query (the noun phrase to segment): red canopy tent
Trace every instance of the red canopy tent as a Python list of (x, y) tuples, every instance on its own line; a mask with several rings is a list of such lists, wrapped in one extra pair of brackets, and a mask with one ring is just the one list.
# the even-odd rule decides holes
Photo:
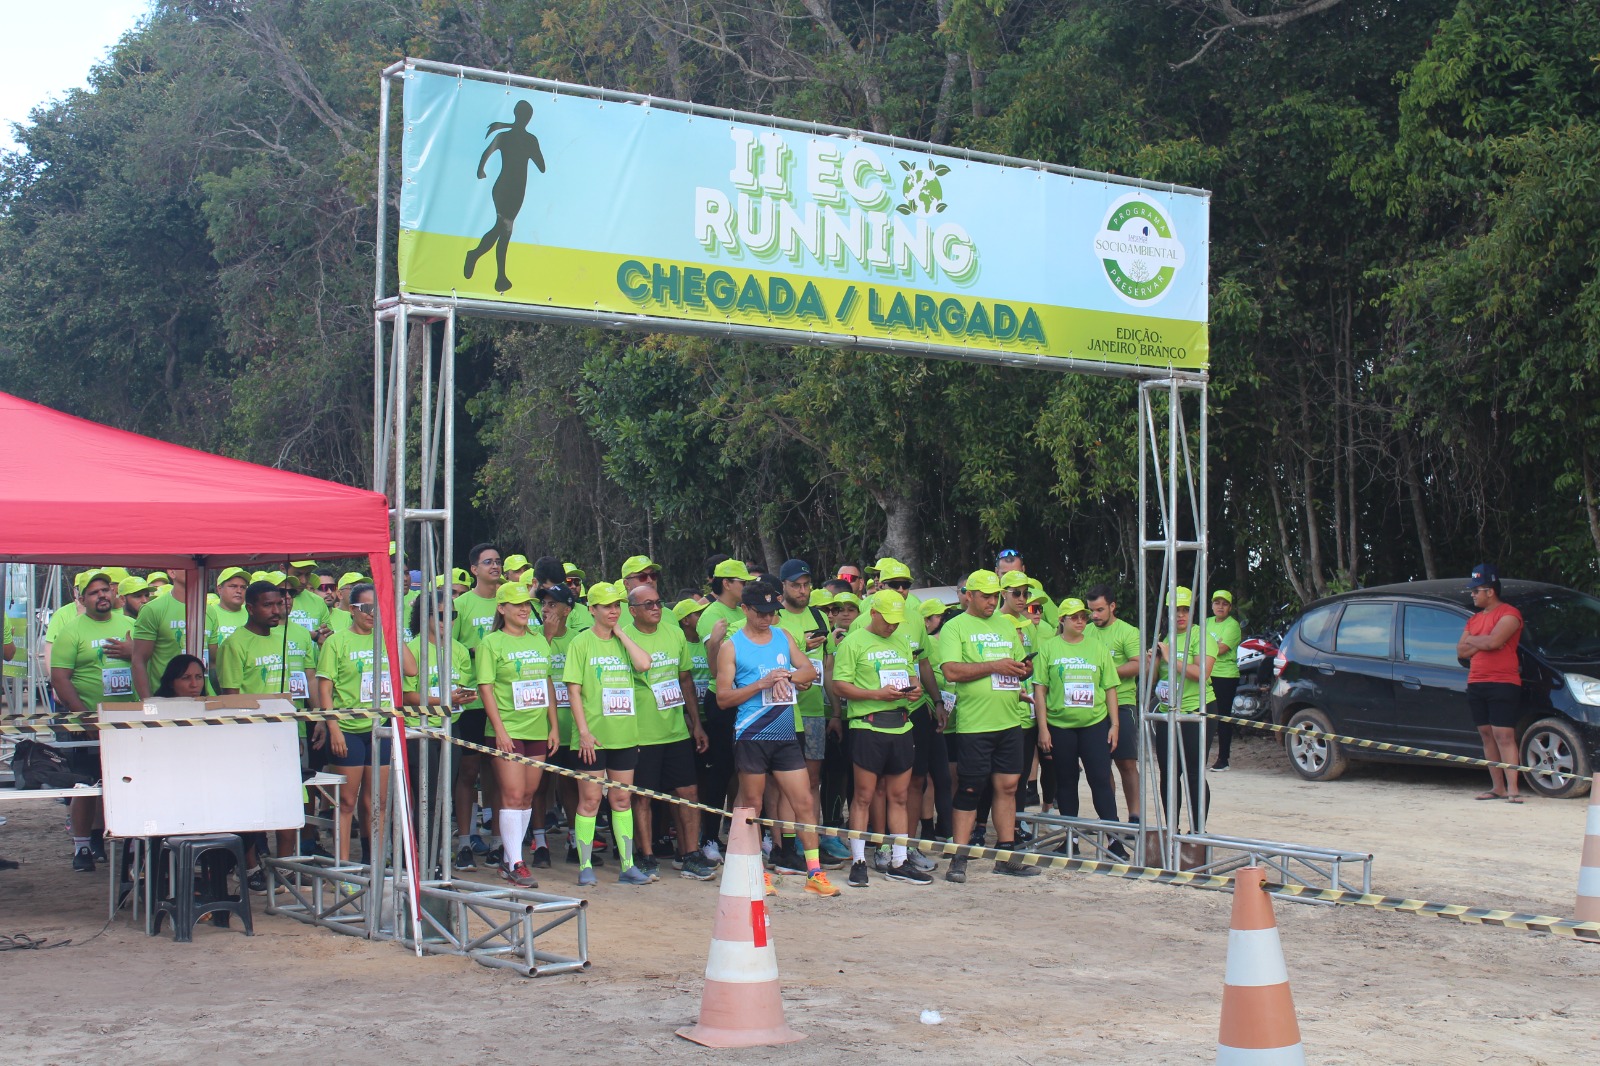
[[(22, 459), (0, 465), (0, 561), (76, 565), (119, 565), (153, 569), (215, 572), (230, 564), (256, 569), (300, 559), (368, 558), (389, 648), (397, 650), (388, 502), (382, 494), (223, 457), (111, 428), (0, 393), (0, 425)], [(191, 615), (205, 597), (193, 596)], [(202, 584), (191, 575), (190, 589)]]

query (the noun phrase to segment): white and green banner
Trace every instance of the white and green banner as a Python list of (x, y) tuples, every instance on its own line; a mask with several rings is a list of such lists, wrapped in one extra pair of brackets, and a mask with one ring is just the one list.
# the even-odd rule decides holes
[(861, 136), (845, 137), (411, 69), (405, 75), (399, 270), (401, 292), (489, 301), (524, 310), (543, 308), (789, 331), (798, 345), (808, 337), (853, 338), (864, 348), (881, 342), (1194, 370), (1207, 366), (1208, 198), (1191, 190), (1154, 190), (1026, 166), (973, 161), (952, 152), (916, 151)]

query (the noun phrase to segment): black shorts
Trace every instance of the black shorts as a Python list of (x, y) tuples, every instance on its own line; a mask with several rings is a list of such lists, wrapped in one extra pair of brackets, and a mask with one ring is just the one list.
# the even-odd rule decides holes
[(890, 734), (866, 728), (852, 728), (851, 733), (851, 759), (854, 766), (866, 772), (885, 777), (893, 777), (912, 769), (914, 760), (914, 730), (899, 734)]
[(944, 747), (947, 763), (959, 763), (961, 734), (947, 731), (943, 734), (944, 740)]
[(563, 746), (556, 752), (545, 760), (556, 766), (576, 771), (585, 768), (580, 765), (580, 756), (576, 747)]
[(685, 738), (664, 743), (639, 746), (634, 783), (640, 787), (662, 792), (672, 792), (695, 785), (698, 781), (694, 745), (691, 739)]
[(963, 778), (987, 777), (991, 775), (1020, 775), (1023, 768), (1023, 753), (1022, 732), (1021, 728), (1008, 728), (994, 731), (962, 734), (958, 764), (958, 775)]
[(805, 771), (806, 767), (803, 750), (798, 739), (788, 740), (736, 740), (734, 744), (734, 758), (736, 771), (740, 774), (763, 774), (796, 770)]
[(910, 716), (912, 727), (910, 734), (914, 748), (911, 768), (914, 776), (926, 776), (937, 744), (939, 752), (943, 752), (943, 745), (938, 744), (939, 738), (929, 704), (925, 702), (911, 711)]
[(1118, 706), (1119, 729), (1117, 746), (1111, 751), (1111, 759), (1119, 761), (1135, 761), (1138, 757), (1138, 743), (1137, 726), (1132, 706)]
[[(453, 726), (452, 735), (458, 738), (493, 747), (492, 732), (489, 728), (486, 710), (480, 708), (463, 710)], [(479, 755), (483, 754), (469, 749), (462, 749), (462, 754), (466, 756)]]
[(595, 759), (593, 763), (585, 761), (580, 752), (577, 756), (573, 768), (583, 772), (595, 774), (605, 771), (630, 772), (637, 768), (639, 760), (639, 749), (636, 745), (620, 749), (606, 749), (596, 748), (594, 752)]
[(1498, 682), (1474, 682), (1466, 685), (1466, 696), (1475, 727), (1481, 728), (1485, 726), (1512, 728), (1516, 726), (1521, 704), (1521, 685)]

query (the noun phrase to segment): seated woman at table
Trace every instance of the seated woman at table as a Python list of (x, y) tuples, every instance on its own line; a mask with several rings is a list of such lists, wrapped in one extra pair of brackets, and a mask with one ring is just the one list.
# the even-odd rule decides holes
[(169, 661), (162, 674), (159, 685), (153, 696), (160, 698), (199, 698), (204, 695), (205, 681), (205, 666), (201, 659), (193, 655), (179, 654)]

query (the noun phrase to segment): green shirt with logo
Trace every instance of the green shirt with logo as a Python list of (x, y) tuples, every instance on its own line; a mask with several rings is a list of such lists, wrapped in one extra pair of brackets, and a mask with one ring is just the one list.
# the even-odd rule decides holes
[[(383, 707), (392, 707), (394, 702), (390, 677), (392, 663), (386, 653), (382, 673), (374, 677), (374, 638), (377, 633), (359, 634), (352, 629), (332, 633), (324, 640), (317, 662), (318, 677), (329, 679), (333, 685), (335, 710), (369, 709), (373, 700), (375, 679)], [(373, 727), (373, 718), (340, 720), (341, 732), (369, 733)]]
[[(475, 687), (475, 676), (471, 653), (460, 641), (449, 640), (451, 663), (448, 676), (448, 686), (452, 689), (459, 687), (471, 689)], [(430, 643), (428, 650), (428, 685), (424, 703), (445, 697), (440, 687), (440, 650), (437, 644)], [(420, 637), (414, 637), (406, 645), (414, 658), (418, 671), (422, 669), (424, 640)], [(420, 692), (420, 677), (402, 675), (402, 692), (407, 693)], [(408, 708), (404, 718), (406, 726), (417, 726), (421, 708)], [(427, 725), (436, 727), (443, 725), (443, 714), (433, 714), (428, 717)], [(459, 717), (461, 707), (452, 706), (452, 720)]]
[(150, 690), (158, 688), (167, 664), (177, 655), (186, 651), (186, 604), (172, 595), (151, 598), (141, 610), (132, 628), (133, 640), (150, 640), (153, 644), (153, 651), (148, 663), (148, 675)]
[[(954, 693), (956, 700), (955, 712), (945, 730), (961, 733), (983, 733), (1018, 727), (1027, 712), (1018, 709), (1024, 679), (994, 674), (955, 684), (946, 679), (945, 689)], [(936, 656), (938, 665), (944, 666), (950, 663), (974, 663), (1023, 658), (1022, 642), (1012, 621), (997, 612), (986, 620), (965, 612), (945, 622), (939, 634)]]
[(1226, 619), (1219, 621), (1214, 618), (1207, 620), (1208, 637), (1214, 638), (1218, 645), (1227, 644), (1229, 650), (1217, 656), (1212, 675), (1215, 678), (1236, 678), (1240, 677), (1238, 665), (1238, 646), (1243, 637), (1240, 624), (1231, 613)]
[[(1109, 654), (1115, 667), (1119, 667), (1130, 661), (1138, 661), (1140, 654), (1140, 636), (1136, 627), (1120, 619), (1115, 619), (1103, 628), (1092, 623), (1085, 629), (1085, 638), (1098, 642)], [(1126, 708), (1132, 709), (1136, 706), (1138, 679), (1136, 675), (1128, 678), (1120, 678), (1117, 685), (1117, 698), (1119, 709)]]
[(128, 641), (133, 621), (120, 612), (114, 612), (104, 621), (97, 621), (86, 614), (71, 618), (60, 627), (51, 648), (51, 669), (70, 669), (72, 686), (87, 708), (93, 712), (100, 702), (128, 702), (136, 699), (132, 684), (132, 667), (130, 661), (107, 657), (104, 646), (111, 640)]
[[(701, 613), (701, 620), (698, 627), (698, 631), (703, 640), (709, 640), (716, 623), (725, 619), (728, 623), (724, 638), (745, 626), (746, 619), (741, 608), (737, 606), (730, 607), (717, 600), (713, 600)], [(713, 668), (709, 683), (709, 692), (715, 692), (716, 688), (715, 670)]]
[[(917, 685), (916, 659), (898, 628), (889, 637), (880, 637), (869, 629), (851, 630), (839, 643), (834, 652), (833, 679), (865, 689)], [(912, 729), (909, 719), (900, 727), (885, 727), (871, 724), (866, 719), (868, 715), (882, 711), (909, 710), (908, 700), (903, 698), (893, 700), (849, 699), (847, 707), (850, 728), (900, 735)]]
[(598, 749), (615, 750), (636, 746), (640, 741), (632, 666), (626, 650), (616, 635), (602, 641), (591, 628), (577, 635), (569, 647), (563, 677), (569, 689), (578, 688), (587, 726)]
[(289, 621), (302, 627), (311, 633), (315, 633), (318, 628), (329, 620), (330, 611), (320, 592), (308, 590), (302, 590), (293, 597), (289, 607)]
[(681, 675), (688, 670), (687, 643), (678, 624), (664, 622), (650, 635), (631, 628), (627, 634), (651, 658), (651, 668), (643, 674), (635, 673), (633, 683), (639, 745), (658, 745), (687, 739), (690, 735), (685, 715), (686, 702)]
[[(474, 653), (476, 685), (492, 685), (498, 712), (507, 733), (512, 739), (535, 741), (549, 739), (549, 711), (554, 697), (550, 669), (551, 647), (540, 630), (529, 628), (521, 637), (514, 636), (503, 630), (489, 632), (483, 637)], [(485, 735), (492, 738), (495, 732), (491, 720), (486, 726)]]
[[(259, 695), (287, 693), (298, 707), (306, 707), (309, 694), (309, 680), (315, 673), (317, 649), (308, 631), (293, 623), (287, 623), (262, 636), (243, 626), (235, 630), (219, 647), (218, 681), (221, 688), (235, 690), (242, 694)], [(301, 735), (306, 734), (303, 722), (300, 727)]]
[(1075, 644), (1060, 635), (1048, 636), (1040, 644), (1031, 683), (1045, 687), (1046, 718), (1050, 725), (1062, 728), (1082, 728), (1094, 725), (1105, 719), (1108, 713), (1106, 691), (1117, 689), (1118, 681), (1111, 657), (1103, 645), (1086, 635)]
[[(817, 678), (811, 686), (798, 692), (796, 706), (796, 731), (803, 729), (802, 718), (823, 718), (826, 713), (824, 682), (825, 657), (834, 651), (830, 628), (825, 615), (809, 607), (796, 611), (783, 607), (776, 614), (776, 626), (791, 634), (798, 649), (807, 656), (816, 670)], [(824, 637), (823, 643), (813, 650), (807, 651), (808, 636), (821, 632)]]

